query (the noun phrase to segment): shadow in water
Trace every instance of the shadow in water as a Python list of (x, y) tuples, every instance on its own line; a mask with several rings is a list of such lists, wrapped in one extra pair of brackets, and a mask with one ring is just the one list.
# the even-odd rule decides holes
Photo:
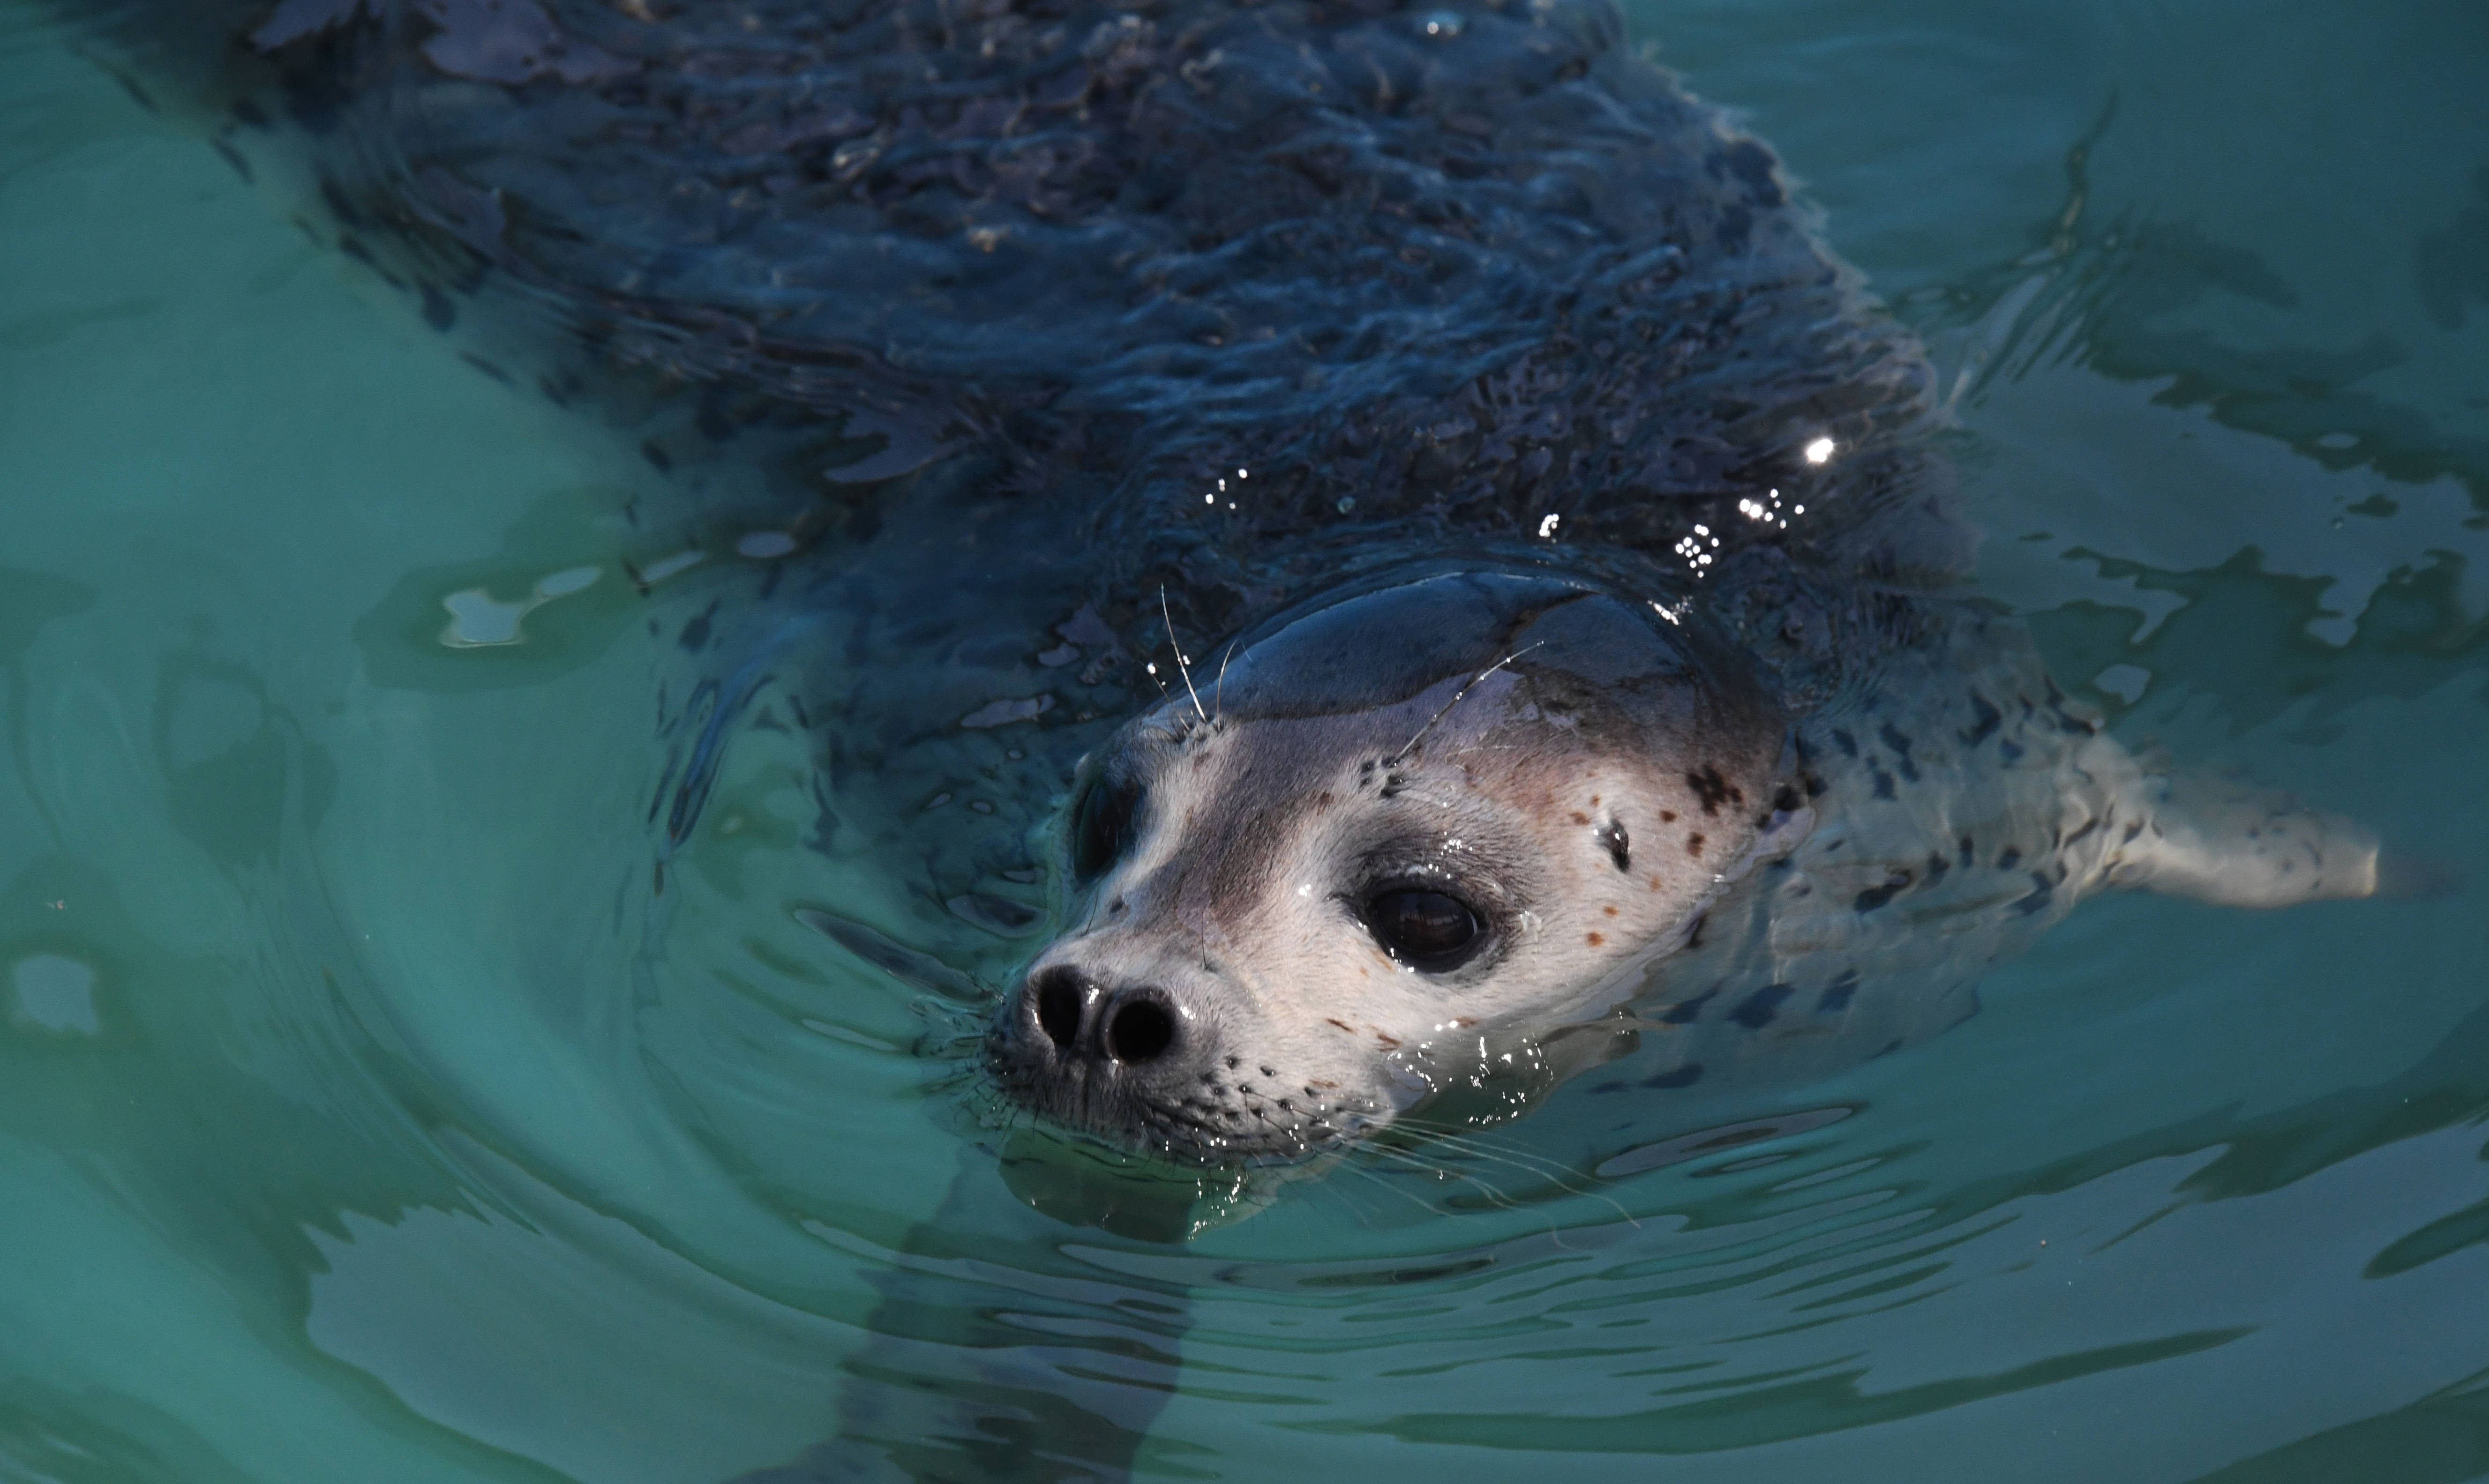
[(1220, 1215), (1235, 1193), (1220, 1178), (1147, 1168), (1043, 1134), (1023, 1132), (1009, 1138), (998, 1160), (985, 1147), (966, 1146), (944, 1201), (872, 1280), (882, 1296), (871, 1318), (872, 1337), (847, 1366), (849, 1378), (840, 1400), (841, 1434), (780, 1467), (742, 1475), (732, 1484), (797, 1484), (872, 1476), (933, 1482), (1117, 1480), (1130, 1477), (1152, 1425), (1175, 1387), (1189, 1307), (1187, 1290), (1083, 1265), (1071, 1249), (1083, 1241), (1148, 1246), (1173, 1245)]

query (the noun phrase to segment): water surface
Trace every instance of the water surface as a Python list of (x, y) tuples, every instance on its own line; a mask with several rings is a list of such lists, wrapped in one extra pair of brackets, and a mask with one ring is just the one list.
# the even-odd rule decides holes
[[(665, 479), (628, 443), (480, 373), (367, 271), (309, 238), (194, 131), (145, 105), (70, 31), (14, 2), (0, 16), (0, 1477), (39, 1480), (720, 1480), (795, 1461), (1046, 1477), (1004, 1440), (943, 1439), (914, 1382), (1024, 1406), (1079, 1456), (1153, 1477), (1432, 1476), (2454, 1481), (2489, 1473), (2489, 1002), (2477, 894), (2251, 915), (2148, 899), (2096, 901), (1985, 988), (1983, 1013), (1923, 1048), (1704, 1119), (1754, 1134), (1585, 1165), (1613, 1097), (1585, 1082), (1470, 1147), (1364, 1156), (1187, 1240), (1016, 1197), (949, 1047), (1044, 925), (967, 921), (901, 972), (809, 926), (819, 912), (911, 932), (894, 871), (814, 848), (813, 742), (788, 714), (755, 716), (658, 891), (651, 817), (682, 747), (677, 664), (651, 635), (739, 561), (731, 532), (666, 520)], [(1966, 5), (1644, 3), (1631, 20), (1698, 92), (1735, 106), (1808, 183), (1835, 244), (1931, 342), (1945, 372), (1984, 588), (2030, 615), (2061, 679), (2144, 739), (2300, 790), (2482, 882), (2489, 376), (2489, 14), (2466, 4)], [(707, 559), (643, 593), (628, 578), (695, 548)]]

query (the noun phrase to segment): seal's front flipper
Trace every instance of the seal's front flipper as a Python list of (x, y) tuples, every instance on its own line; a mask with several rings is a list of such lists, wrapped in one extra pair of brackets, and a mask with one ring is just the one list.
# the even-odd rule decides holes
[(2244, 781), (2145, 767), (2132, 780), (2118, 834), (2102, 865), (2102, 881), (2107, 887), (2146, 889), (2225, 905), (2271, 907), (2320, 899), (2439, 895), (2458, 884), (2450, 872), (2386, 848), (2373, 831), (2346, 817), (2302, 807), (2288, 794), (2257, 787)]

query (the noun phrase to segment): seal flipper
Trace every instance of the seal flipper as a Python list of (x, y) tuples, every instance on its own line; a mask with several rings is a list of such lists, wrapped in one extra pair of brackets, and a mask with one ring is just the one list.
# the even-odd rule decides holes
[(2225, 905), (2271, 907), (2320, 899), (2429, 895), (2451, 884), (2444, 872), (2388, 850), (2374, 832), (2345, 816), (2304, 808), (2289, 795), (2241, 781), (2146, 766), (2140, 767), (2127, 789), (2126, 825), (2103, 860), (2098, 880), (2103, 888), (2140, 888)]

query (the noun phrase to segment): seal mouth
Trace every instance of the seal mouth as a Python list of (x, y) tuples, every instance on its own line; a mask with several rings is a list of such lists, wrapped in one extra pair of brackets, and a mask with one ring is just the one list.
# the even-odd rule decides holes
[(1222, 1067), (1191, 1075), (1187, 1085), (1155, 1085), (1134, 1067), (1115, 1058), (1077, 1058), (1061, 1055), (1052, 1038), (1028, 1038), (1018, 1022), (1044, 1014), (1043, 1003), (1033, 1013), (1015, 995), (990, 1024), (985, 1042), (987, 1070), (996, 1090), (1012, 1103), (1067, 1131), (1095, 1139), (1120, 1150), (1197, 1167), (1295, 1163), (1357, 1144), (1388, 1125), (1390, 1117), (1369, 1099), (1296, 1087), (1284, 1096), (1255, 1086), (1250, 1068), (1230, 1057)]

